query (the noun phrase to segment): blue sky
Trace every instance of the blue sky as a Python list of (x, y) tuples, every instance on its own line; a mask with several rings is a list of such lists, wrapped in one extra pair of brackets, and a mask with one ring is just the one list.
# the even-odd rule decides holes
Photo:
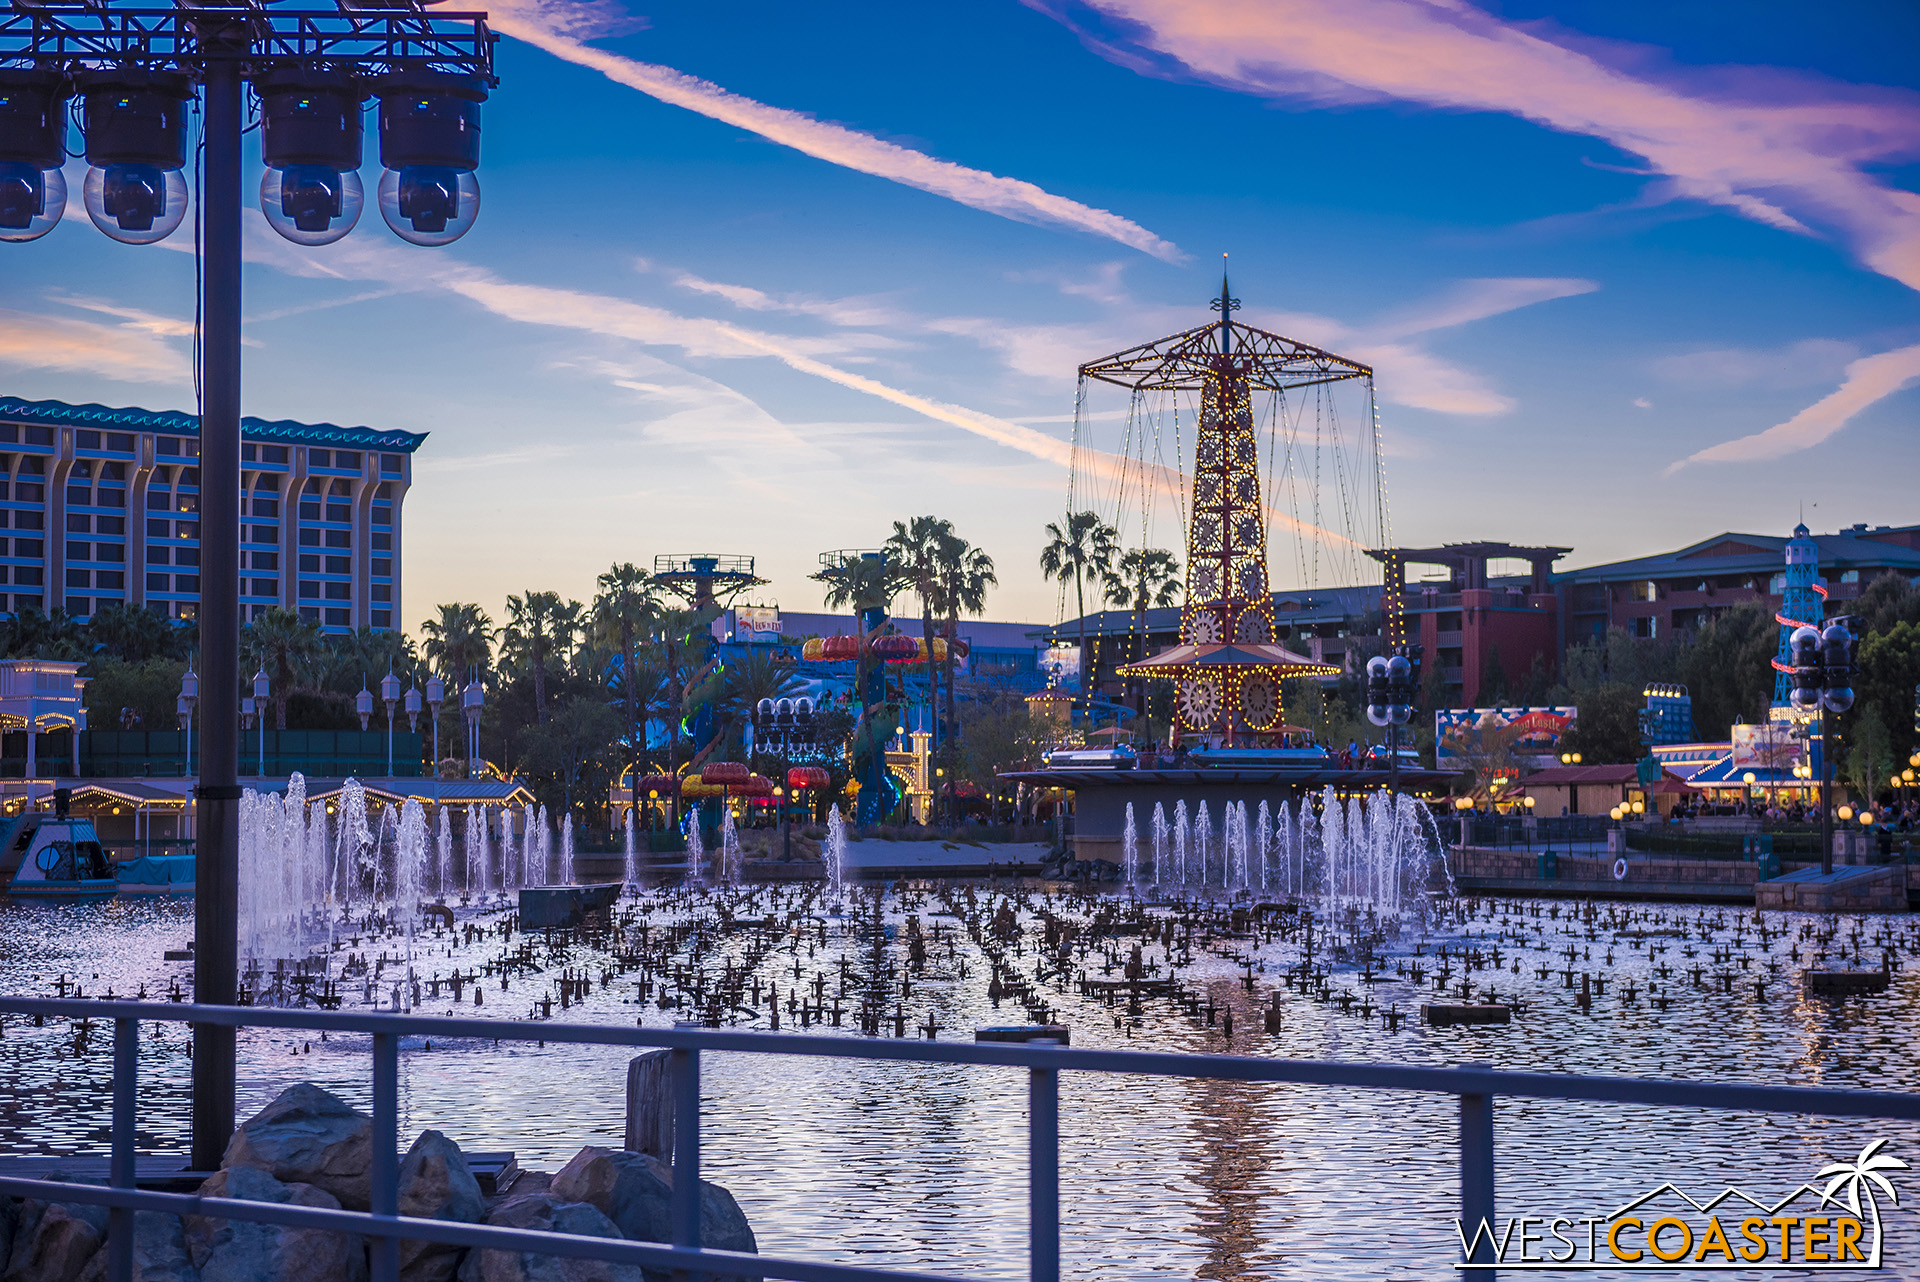
[[(1574, 546), (1573, 565), (1665, 549), (1727, 528), (1784, 532), (1803, 509), (1814, 526), (1919, 522), (1920, 290), (1920, 11), (1904, 4), (1754, 5), (1453, 3), (1448, 0), (1046, 0), (954, 6), (737, 4), (640, 7), (516, 0), (495, 8), (502, 84), (485, 108), (481, 219), (467, 238), (438, 251), (402, 245), (370, 213), (345, 242), (315, 250), (286, 245), (249, 218), (248, 413), (429, 432), (407, 508), (404, 618), (417, 623), (437, 600), (475, 600), (498, 613), (505, 594), (545, 586), (583, 597), (609, 561), (706, 550), (757, 555), (772, 603), (817, 610), (816, 553), (878, 543), (894, 520), (932, 511), (994, 555), (1002, 578), (991, 615), (1051, 621), (1060, 603), (1035, 566), (1043, 524), (1064, 510), (1076, 363), (1203, 321), (1227, 250), (1243, 319), (1375, 364), (1395, 537), (1406, 544), (1493, 538)], [(0, 386), (21, 396), (188, 408), (192, 265), (184, 232), (162, 247), (119, 247), (73, 215), (39, 243), (0, 247)], [(1272, 535), (1276, 583), (1314, 574), (1284, 523)], [(1091, 444), (1121, 448), (1118, 393), (1092, 399)], [(1173, 506), (1159, 502), (1147, 538), (1181, 549)]]

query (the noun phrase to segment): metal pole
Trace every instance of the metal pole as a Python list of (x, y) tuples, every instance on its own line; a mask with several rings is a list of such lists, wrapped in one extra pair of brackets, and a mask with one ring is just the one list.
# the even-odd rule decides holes
[[(1492, 1096), (1487, 1094), (1461, 1094), (1460, 1099), (1460, 1222), (1467, 1241), (1476, 1245), (1469, 1263), (1490, 1263), (1493, 1257), (1491, 1236), (1495, 1208), (1494, 1197), (1493, 1124)], [(1491, 1282), (1496, 1273), (1490, 1269), (1472, 1269), (1467, 1276)], [(1483, 1221), (1488, 1225), (1488, 1239), (1476, 1240), (1476, 1235)]]
[[(216, 57), (206, 65), (204, 126), (203, 398), (200, 439), (201, 597), (198, 620), (203, 653), (200, 719), (201, 782), (196, 792), (195, 1002), (233, 1005), (237, 974), (238, 586), (240, 443), (242, 182), (241, 177), (242, 89), (238, 62)], [(235, 1098), (235, 1033), (231, 1027), (195, 1026), (193, 1037), (192, 1163), (195, 1170), (216, 1170), (233, 1130)], [(246, 31), (228, 18), (209, 18), (199, 32), (204, 47), (246, 40)]]
[[(373, 1115), (370, 1178), (370, 1211), (376, 1216), (398, 1215), (398, 1035), (382, 1032), (373, 1034)], [(399, 1275), (399, 1238), (375, 1237), (371, 1247), (371, 1282), (397, 1282)]]
[[(699, 1186), (700, 1070), (700, 1051), (692, 1048), (674, 1048), (671, 1053), (672, 1088), (674, 1092), (673, 1177), (670, 1212), (672, 1246), (697, 1248), (701, 1247), (701, 1198)], [(704, 1275), (675, 1269), (675, 1282), (699, 1282)]]
[(1823, 877), (1833, 873), (1833, 834), (1831, 741), (1826, 724), (1829, 714), (1822, 710), (1820, 719), (1821, 788), (1819, 801), (1820, 809), (1821, 868)]
[(1059, 1282), (1059, 1185), (1058, 1070), (1036, 1067), (1029, 1069), (1029, 1159), (1030, 1277), (1033, 1282)]
[[(137, 1093), (138, 1019), (120, 1018), (115, 1020), (114, 1033), (110, 1167), (110, 1185), (116, 1189), (132, 1189), (135, 1185), (135, 1144)], [(112, 1208), (109, 1212), (107, 1282), (132, 1282), (135, 1212), (128, 1208)]]

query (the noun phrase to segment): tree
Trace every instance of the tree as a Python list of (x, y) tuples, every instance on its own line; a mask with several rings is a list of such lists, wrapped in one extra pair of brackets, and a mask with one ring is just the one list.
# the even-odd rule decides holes
[(1064, 523), (1048, 523), (1045, 529), (1048, 540), (1041, 553), (1040, 564), (1043, 574), (1062, 583), (1072, 582), (1075, 590), (1080, 660), (1080, 692), (1082, 709), (1089, 703), (1091, 662), (1086, 643), (1086, 615), (1083, 585), (1088, 578), (1103, 583), (1110, 572), (1117, 545), (1118, 532), (1092, 511), (1069, 512)]
[(804, 684), (794, 672), (791, 660), (778, 649), (750, 650), (745, 656), (728, 664), (719, 709), (726, 722), (726, 734), (737, 743), (744, 739), (743, 732), (762, 700), (777, 700), (795, 692)]
[(501, 636), (502, 657), (509, 669), (532, 678), (536, 724), (543, 724), (547, 718), (547, 684), (557, 657), (564, 664), (580, 633), (582, 608), (579, 602), (565, 601), (555, 592), (529, 591), (519, 596), (506, 598), (509, 621)]
[(1645, 704), (1640, 689), (1614, 682), (1582, 692), (1578, 697), (1578, 716), (1560, 737), (1559, 748), (1563, 754), (1579, 752), (1583, 765), (1624, 764), (1638, 761), (1644, 754), (1639, 715)]
[(637, 797), (640, 755), (644, 744), (643, 716), (649, 694), (639, 677), (639, 655), (642, 642), (660, 615), (660, 601), (650, 577), (631, 563), (616, 563), (596, 579), (597, 588), (587, 629), (596, 642), (618, 656), (620, 663), (616, 691), (624, 707), (628, 750), (627, 769)]
[(247, 625), (242, 634), (242, 647), (268, 675), (278, 730), (287, 730), (288, 701), (310, 675), (312, 667), (324, 650), (319, 626), (281, 607), (270, 607)]
[(427, 661), (439, 671), (446, 686), (450, 705), (456, 722), (461, 714), (459, 693), (470, 680), (483, 680), (490, 669), (494, 628), (489, 617), (474, 603), (455, 603), (436, 606), (437, 617), (422, 622), (423, 648)]
[(1771, 664), (1778, 652), (1779, 626), (1769, 605), (1757, 601), (1738, 604), (1716, 615), (1698, 630), (1692, 645), (1679, 649), (1673, 677), (1649, 676), (1650, 680), (1676, 679), (1687, 686), (1692, 697), (1696, 728), (1705, 737), (1719, 738), (1737, 721), (1757, 724), (1767, 720), (1774, 690), (1774, 674)]
[(1495, 802), (1522, 773), (1516, 749), (1523, 731), (1510, 723), (1499, 722), (1490, 717), (1484, 721), (1455, 725), (1447, 731), (1446, 746), (1457, 767), (1469, 773), (1469, 795)]
[(951, 522), (932, 516), (913, 517), (910, 522), (893, 522), (893, 531), (883, 546), (887, 562), (920, 600), (928, 702), (929, 709), (937, 707), (938, 692), (934, 640), (934, 621), (945, 605), (942, 566), (946, 544), (954, 539)]
[(564, 812), (571, 816), (575, 795), (604, 795), (595, 776), (607, 774), (607, 751), (619, 732), (619, 715), (597, 697), (569, 696), (558, 704), (556, 715), (543, 724), (535, 726), (523, 739), (523, 757), (530, 773), (547, 781), (559, 791)]
[(82, 662), (88, 657), (89, 647), (86, 633), (78, 621), (58, 607), (49, 615), (30, 605), (0, 625), (0, 651), (7, 657), (26, 657)]
[(959, 616), (963, 613), (976, 617), (985, 612), (987, 589), (998, 585), (994, 564), (988, 553), (953, 534), (941, 542), (939, 571), (941, 586), (940, 597), (946, 611), (945, 634), (948, 645), (943, 674), (946, 700), (946, 723), (950, 737), (960, 734), (954, 683), (954, 672), (957, 656)]
[[(1908, 753), (1920, 744), (1914, 744), (1916, 704), (1920, 699), (1920, 623), (1902, 621), (1883, 631), (1864, 636), (1856, 649), (1858, 706), (1857, 724), (1873, 721), (1881, 726), (1887, 744), (1909, 744)], [(1894, 756), (1905, 756), (1896, 750)]]
[(117, 601), (99, 603), (90, 619), (86, 630), (96, 652), (134, 665), (156, 658), (184, 658), (191, 636), (190, 629), (179, 626), (154, 610)]
[[(1170, 550), (1138, 547), (1122, 554), (1104, 580), (1106, 603), (1130, 608), (1134, 616), (1133, 632), (1140, 640), (1141, 649), (1136, 658), (1146, 658), (1146, 616), (1149, 608), (1169, 608), (1177, 604), (1182, 587), (1178, 562)], [(1145, 681), (1136, 681), (1136, 712), (1145, 715)]]

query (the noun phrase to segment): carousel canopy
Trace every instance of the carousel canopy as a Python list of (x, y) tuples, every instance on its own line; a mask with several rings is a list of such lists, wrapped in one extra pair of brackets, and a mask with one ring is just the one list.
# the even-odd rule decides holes
[(1274, 643), (1227, 642), (1203, 644), (1182, 643), (1120, 668), (1120, 673), (1172, 678), (1213, 674), (1225, 669), (1267, 669), (1283, 677), (1306, 676), (1338, 676), (1342, 670), (1341, 666), (1317, 662)]

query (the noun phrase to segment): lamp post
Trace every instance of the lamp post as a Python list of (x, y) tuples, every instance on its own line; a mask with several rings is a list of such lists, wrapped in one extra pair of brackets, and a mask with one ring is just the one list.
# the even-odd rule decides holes
[(193, 737), (192, 733), (194, 712), (199, 700), (199, 678), (190, 665), (183, 677), (179, 694), (176, 701), (176, 708), (180, 729), (186, 737), (186, 753), (185, 770), (187, 777), (193, 778)]
[(467, 776), (473, 778), (474, 762), (480, 757), (479, 740), (479, 730), (484, 703), (484, 692), (478, 676), (474, 675), (462, 690), (461, 702), (467, 725)]
[[(0, 169), (0, 241), (32, 241), (50, 232), (65, 212), (66, 103), (81, 96), (88, 172), (83, 202), (95, 226), (122, 243), (151, 244), (177, 231), (186, 214), (189, 105), (200, 95), (202, 188), (196, 253), (200, 261), (200, 627), (208, 685), (196, 792), (195, 1001), (232, 1005), (237, 984), (238, 709), (242, 150), (246, 81), (259, 101), (265, 175), (257, 199), (276, 233), (300, 245), (326, 244), (350, 232), (365, 202), (360, 179), (363, 101), (380, 97), (381, 216), (401, 238), (422, 245), (445, 244), (467, 231), (477, 213), (478, 107), (493, 83), (492, 34), (479, 14), (433, 15), (417, 0), (307, 8), (138, 0), (68, 5), (0, 0), (0, 85)], [(191, 1169), (215, 1169), (232, 1135), (235, 1086), (233, 1029), (194, 1026)]]
[(1832, 772), (1832, 744), (1826, 723), (1829, 714), (1840, 714), (1850, 709), (1855, 699), (1851, 684), (1854, 637), (1842, 617), (1834, 619), (1823, 630), (1803, 624), (1789, 636), (1793, 688), (1790, 701), (1797, 710), (1820, 715), (1820, 804), (1822, 875), (1832, 874), (1833, 815), (1830, 809)]
[(401, 683), (390, 667), (390, 671), (381, 681), (381, 697), (385, 704), (387, 715), (387, 776), (390, 780), (394, 775), (393, 765), (393, 742), (395, 710), (401, 695)]
[(1753, 807), (1753, 788), (1757, 781), (1756, 773), (1748, 771), (1743, 774), (1742, 779), (1745, 790), (1746, 811), (1751, 815)]
[(254, 728), (258, 711), (257, 702), (251, 694), (241, 696), (239, 705), (241, 726), (242, 730)]
[(261, 777), (265, 776), (264, 738), (266, 726), (266, 711), (270, 701), (271, 693), (270, 681), (262, 666), (253, 679), (253, 697), (259, 717), (258, 744), (258, 772)]
[(444, 685), (437, 674), (430, 674), (426, 684), (425, 697), (430, 711), (432, 723), (433, 758), (433, 772), (437, 779), (440, 754), (439, 723), (444, 699)]
[(374, 701), (371, 691), (367, 688), (363, 678), (363, 688), (355, 697), (355, 710), (360, 722), (363, 733), (369, 730)]

